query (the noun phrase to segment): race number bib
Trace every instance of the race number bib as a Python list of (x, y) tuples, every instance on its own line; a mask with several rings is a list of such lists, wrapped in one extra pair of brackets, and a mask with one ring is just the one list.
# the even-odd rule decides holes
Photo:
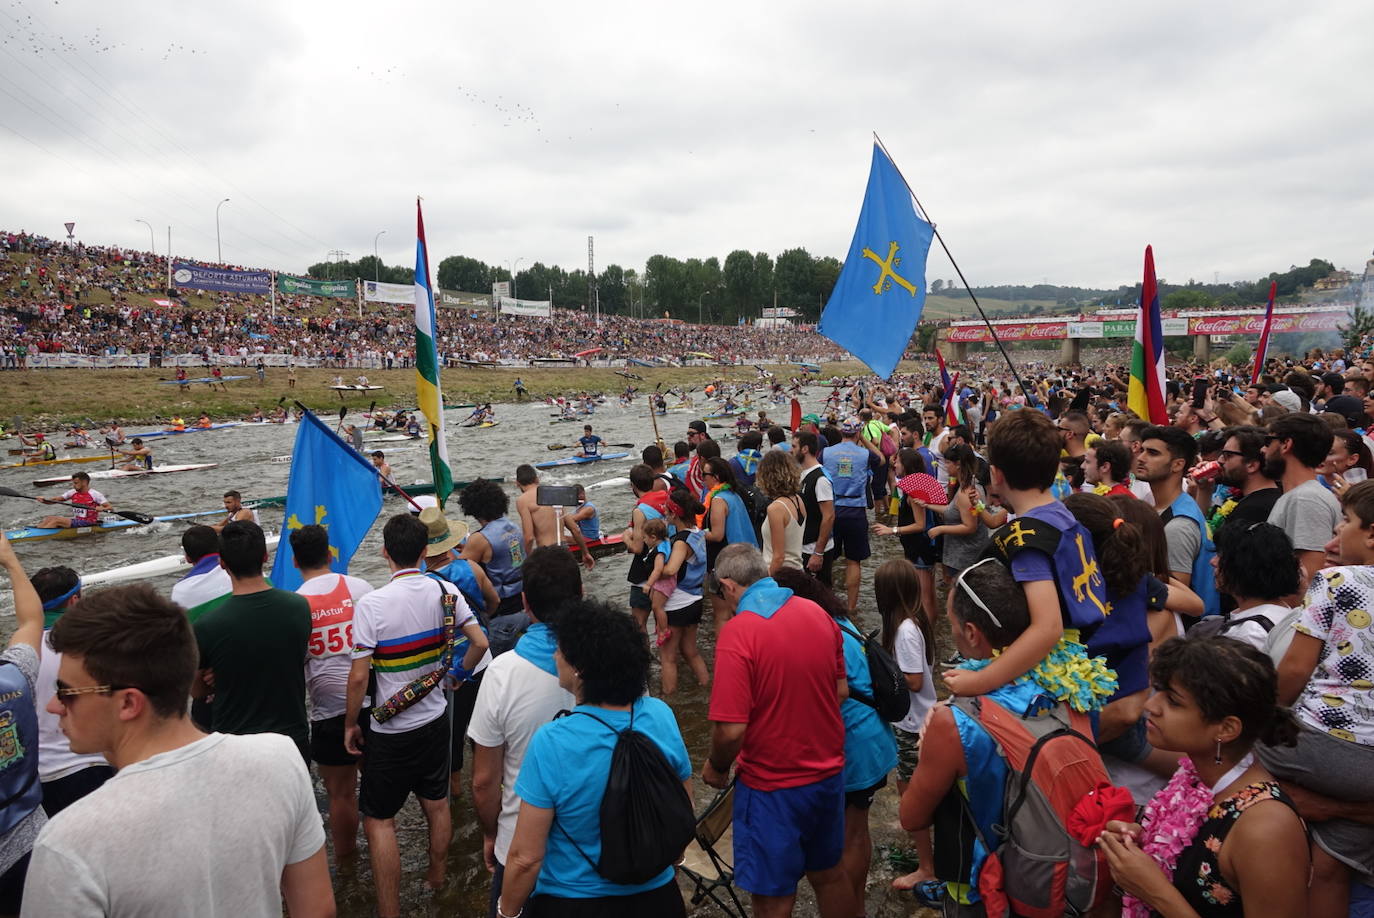
[(309, 656), (314, 660), (350, 653), (353, 643), (352, 623), (354, 611), (354, 603), (344, 577), (339, 577), (336, 587), (328, 593), (306, 596), (311, 610), (311, 631), (308, 647)]

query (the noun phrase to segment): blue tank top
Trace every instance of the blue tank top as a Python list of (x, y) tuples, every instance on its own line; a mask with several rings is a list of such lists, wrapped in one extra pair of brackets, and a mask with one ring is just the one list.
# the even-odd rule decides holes
[(867, 506), (866, 490), (869, 478), (868, 451), (854, 443), (844, 441), (825, 450), (822, 461), (832, 483), (835, 507), (856, 507), (863, 508)]
[(477, 581), (467, 560), (459, 559), (442, 568), (433, 568), (434, 572), (441, 575), (457, 586), (470, 607), (475, 611), (485, 611), (485, 601)]
[(42, 801), (42, 786), (38, 779), (38, 724), (33, 690), (19, 665), (0, 661), (0, 835), (7, 833), (35, 811)]
[(678, 588), (688, 593), (700, 596), (706, 568), (706, 551), (705, 534), (703, 530), (696, 529), (677, 533), (672, 537), (672, 541), (685, 541), (689, 550), (689, 558), (678, 574)]
[(588, 540), (599, 540), (601, 537), (599, 518), (599, 512), (594, 504), (590, 502), (586, 502), (581, 506), (584, 508), (589, 508), (593, 510), (593, 514), (590, 518), (578, 520), (578, 526), (583, 536)]
[(746, 543), (758, 547), (758, 543), (748, 511), (739, 495), (732, 490), (723, 490), (716, 493), (712, 500), (724, 500), (728, 509), (725, 527), (725, 537), (724, 544)]
[(492, 552), (491, 560), (482, 566), (501, 599), (505, 599), (520, 593), (523, 587), (521, 569), (525, 557), (522, 531), (507, 518), (503, 517), (488, 523), (479, 530), (489, 542)]

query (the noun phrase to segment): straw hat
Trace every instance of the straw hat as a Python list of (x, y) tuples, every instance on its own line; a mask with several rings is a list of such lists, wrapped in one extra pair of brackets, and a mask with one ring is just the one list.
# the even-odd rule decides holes
[(433, 557), (450, 551), (467, 537), (469, 529), (466, 523), (449, 521), (438, 507), (427, 507), (419, 515), (419, 520), (426, 525), (428, 533), (428, 546), (425, 557)]

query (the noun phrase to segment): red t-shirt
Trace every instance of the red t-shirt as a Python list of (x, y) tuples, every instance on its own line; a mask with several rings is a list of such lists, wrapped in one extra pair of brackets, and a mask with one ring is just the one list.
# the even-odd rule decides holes
[(768, 791), (814, 783), (842, 771), (845, 733), (835, 689), (846, 674), (841, 634), (834, 620), (815, 603), (793, 596), (768, 619), (751, 612), (741, 612), (723, 626), (716, 646), (716, 667), (712, 687), (709, 718), (716, 722), (749, 724), (737, 762), (737, 776), (752, 789)]

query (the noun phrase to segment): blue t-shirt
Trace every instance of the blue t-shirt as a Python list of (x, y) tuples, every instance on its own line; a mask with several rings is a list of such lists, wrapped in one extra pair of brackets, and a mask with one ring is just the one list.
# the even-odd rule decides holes
[(603, 441), (599, 436), (593, 434), (581, 437), (578, 442), (582, 447), (583, 453), (590, 456), (598, 454), (600, 445)]
[[(617, 735), (591, 717), (574, 714), (558, 718), (538, 729), (528, 746), (514, 790), (522, 801), (555, 811), (544, 859), (533, 893), (572, 898), (629, 895), (655, 889), (674, 879), (673, 866), (642, 885), (619, 885), (600, 876), (587, 859), (596, 862), (600, 857), (600, 810)], [(692, 776), (692, 766), (672, 709), (660, 699), (642, 696), (633, 706), (633, 728), (654, 739), (681, 780)], [(596, 706), (580, 705), (574, 711), (585, 710), (620, 731), (631, 725), (631, 712), (607, 710)]]
[(1111, 597), (1111, 612), (1085, 642), (1089, 656), (1104, 656), (1109, 667), (1117, 673), (1118, 690), (1107, 702), (1128, 696), (1149, 686), (1148, 668), (1151, 633), (1146, 612), (1165, 609), (1169, 587), (1147, 572), (1131, 595)]
[[(891, 725), (885, 722), (874, 708), (852, 698), (847, 698), (840, 707), (845, 731), (843, 780), (846, 793), (870, 788), (879, 783), (897, 764), (898, 758), (895, 738)], [(873, 690), (867, 657), (861, 640), (847, 623), (840, 623), (847, 678), (851, 689), (871, 698)]]

